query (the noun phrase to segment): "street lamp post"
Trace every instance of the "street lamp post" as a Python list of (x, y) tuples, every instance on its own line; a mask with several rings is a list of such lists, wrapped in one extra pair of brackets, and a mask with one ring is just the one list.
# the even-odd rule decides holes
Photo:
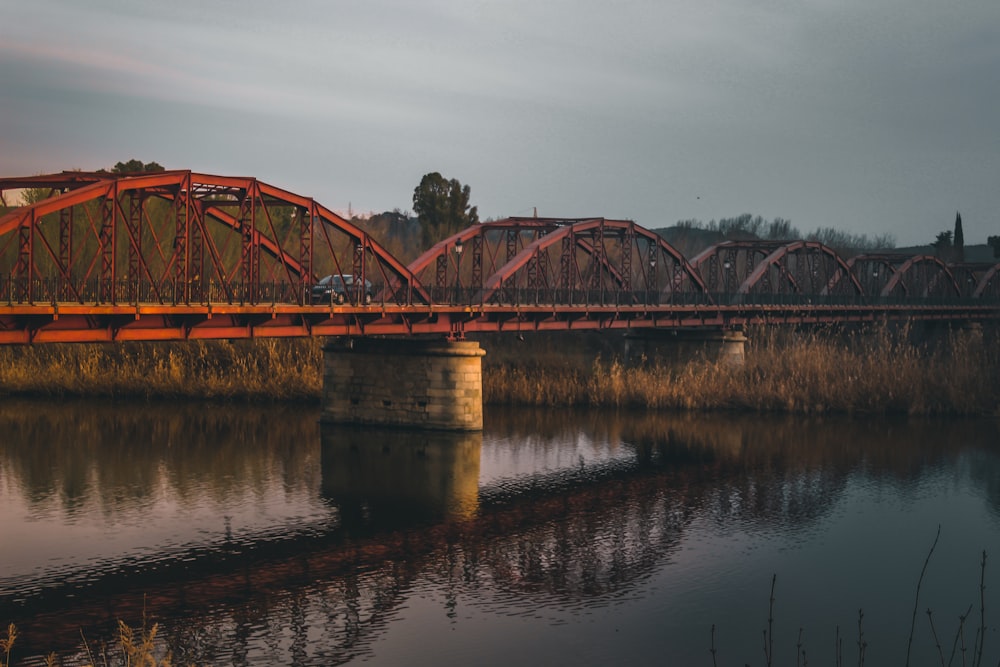
[(460, 299), (460, 261), (463, 248), (462, 239), (457, 239), (454, 246), (455, 258), (455, 276), (454, 297), (454, 301), (457, 305)]
[(650, 279), (647, 285), (647, 302), (651, 304), (658, 304), (658, 284), (656, 270), (656, 257), (654, 256), (649, 259), (650, 269)]

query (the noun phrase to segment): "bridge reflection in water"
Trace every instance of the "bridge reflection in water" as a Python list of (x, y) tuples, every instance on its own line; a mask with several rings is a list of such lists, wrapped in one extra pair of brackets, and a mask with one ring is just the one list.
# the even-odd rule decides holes
[[(377, 664), (439, 664), (450, 648), (462, 647), (471, 662), (488, 662), (491, 648), (506, 647), (497, 664), (516, 654), (535, 663), (565, 660), (579, 644), (594, 653), (575, 662), (601, 664), (613, 656), (704, 656), (712, 622), (757, 652), (766, 587), (750, 551), (706, 579), (697, 559), (724, 564), (732, 556), (708, 551), (719, 540), (734, 549), (755, 535), (791, 546), (836, 521), (858, 482), (917, 496), (932, 476), (965, 460), (970, 485), (994, 523), (1000, 513), (995, 424), (824, 421), (493, 410), (482, 434), (437, 434), (317, 427), (315, 410), (106, 406), (7, 402), (0, 411), (0, 513), (8, 537), (0, 547), (0, 621), (18, 624), (20, 657), (56, 650), (70, 657), (78, 650), (80, 627), (92, 641), (112, 637), (117, 617), (137, 625), (146, 609), (179, 664), (338, 664), (362, 658)], [(719, 582), (742, 567), (752, 579), (720, 598)], [(912, 604), (912, 578), (906, 577), (900, 603)]]

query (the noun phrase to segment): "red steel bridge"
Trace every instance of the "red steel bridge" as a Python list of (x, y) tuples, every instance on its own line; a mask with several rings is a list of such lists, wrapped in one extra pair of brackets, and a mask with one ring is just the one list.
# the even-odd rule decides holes
[[(183, 170), (128, 175), (76, 172), (0, 179), (0, 344), (59, 342), (404, 334), (442, 334), (458, 339), (471, 332), (630, 328), (735, 328), (757, 322), (805, 324), (900, 319), (977, 322), (1000, 319), (1000, 264), (948, 264), (928, 255), (873, 254), (845, 258), (821, 243), (806, 241), (726, 241), (688, 259), (658, 235), (630, 221), (606, 219), (509, 218), (475, 225), (436, 244), (406, 266), (363, 230), (310, 198), (246, 177), (213, 176)], [(341, 298), (313, 298), (313, 287), (323, 275), (352, 276), (356, 287)], [(13, 207), (25, 188), (36, 202)]]

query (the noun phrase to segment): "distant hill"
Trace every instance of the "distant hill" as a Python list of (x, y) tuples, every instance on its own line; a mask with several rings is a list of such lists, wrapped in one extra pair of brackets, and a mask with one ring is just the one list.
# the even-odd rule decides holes
[[(729, 237), (718, 231), (681, 225), (659, 228), (650, 230), (658, 234), (690, 260), (707, 247), (735, 237)], [(863, 253), (887, 252), (908, 255), (935, 255), (936, 249), (930, 245), (889, 248), (883, 250), (835, 248), (842, 257), (847, 258)], [(999, 263), (1000, 259), (994, 257), (992, 248), (988, 244), (965, 245), (965, 262), (970, 263)], [(750, 235), (741, 238), (755, 238)]]
[[(965, 263), (999, 263), (1000, 259), (994, 257), (992, 248), (986, 244), (980, 244), (976, 245), (966, 245), (964, 249), (965, 259)], [(921, 245), (902, 248), (898, 248), (892, 251), (900, 254), (917, 255), (936, 255), (936, 249), (930, 245)]]
[[(977, 245), (969, 245), (965, 246), (965, 261), (970, 264), (996, 264), (1000, 260), (993, 256), (993, 249), (984, 243)], [(900, 248), (896, 251), (914, 255), (931, 255), (935, 254), (936, 250), (933, 245), (919, 245), (906, 248)]]

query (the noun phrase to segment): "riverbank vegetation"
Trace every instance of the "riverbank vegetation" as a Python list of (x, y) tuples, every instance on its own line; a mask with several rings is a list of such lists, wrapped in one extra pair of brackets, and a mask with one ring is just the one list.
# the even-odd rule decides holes
[[(911, 329), (879, 326), (853, 332), (794, 332), (773, 328), (750, 331), (743, 366), (707, 361), (678, 364), (657, 357), (624, 360), (621, 334), (530, 336), (497, 335), (484, 338), (484, 397), (485, 403), (549, 407), (573, 406), (668, 410), (738, 410), (805, 414), (852, 413), (935, 415), (1000, 415), (1000, 349), (995, 333), (978, 330), (946, 332), (929, 341), (915, 342)], [(322, 388), (322, 341), (306, 339), (266, 339), (260, 340), (106, 345), (60, 344), (0, 348), (0, 394), (48, 397), (77, 396), (120, 398), (319, 402)]]
[[(120, 665), (124, 667), (172, 667), (173, 663), (169, 654), (159, 646), (163, 642), (156, 640), (159, 628), (157, 624), (147, 628), (144, 620), (142, 627), (134, 628), (119, 619), (117, 642), (110, 645), (102, 644), (95, 653), (84, 636), (81, 640), (81, 654), (86, 656), (85, 667), (109, 667)], [(0, 639), (0, 667), (13, 667), (11, 654), (18, 635), (16, 626), (12, 623), (8, 625), (6, 638)], [(45, 667), (55, 667), (65, 663), (54, 653), (49, 653), (45, 658)]]
[(322, 341), (315, 339), (263, 339), (252, 341), (203, 341), (168, 343), (82, 344), (54, 344), (20, 347), (0, 347), (0, 394), (46, 397), (69, 396), (118, 398), (224, 400), (318, 401), (322, 385)]
[(617, 358), (598, 357), (587, 368), (562, 361), (555, 350), (521, 361), (502, 361), (484, 376), (484, 393), (491, 402), (549, 406), (590, 405), (648, 409), (765, 411), (802, 414), (857, 413), (935, 415), (1000, 415), (1000, 356), (994, 336), (978, 330), (949, 332), (934, 342), (913, 342), (911, 329), (880, 326), (847, 334), (828, 332), (791, 332), (773, 328), (749, 332), (745, 364), (705, 363), (672, 364), (655, 359), (628, 364)]

